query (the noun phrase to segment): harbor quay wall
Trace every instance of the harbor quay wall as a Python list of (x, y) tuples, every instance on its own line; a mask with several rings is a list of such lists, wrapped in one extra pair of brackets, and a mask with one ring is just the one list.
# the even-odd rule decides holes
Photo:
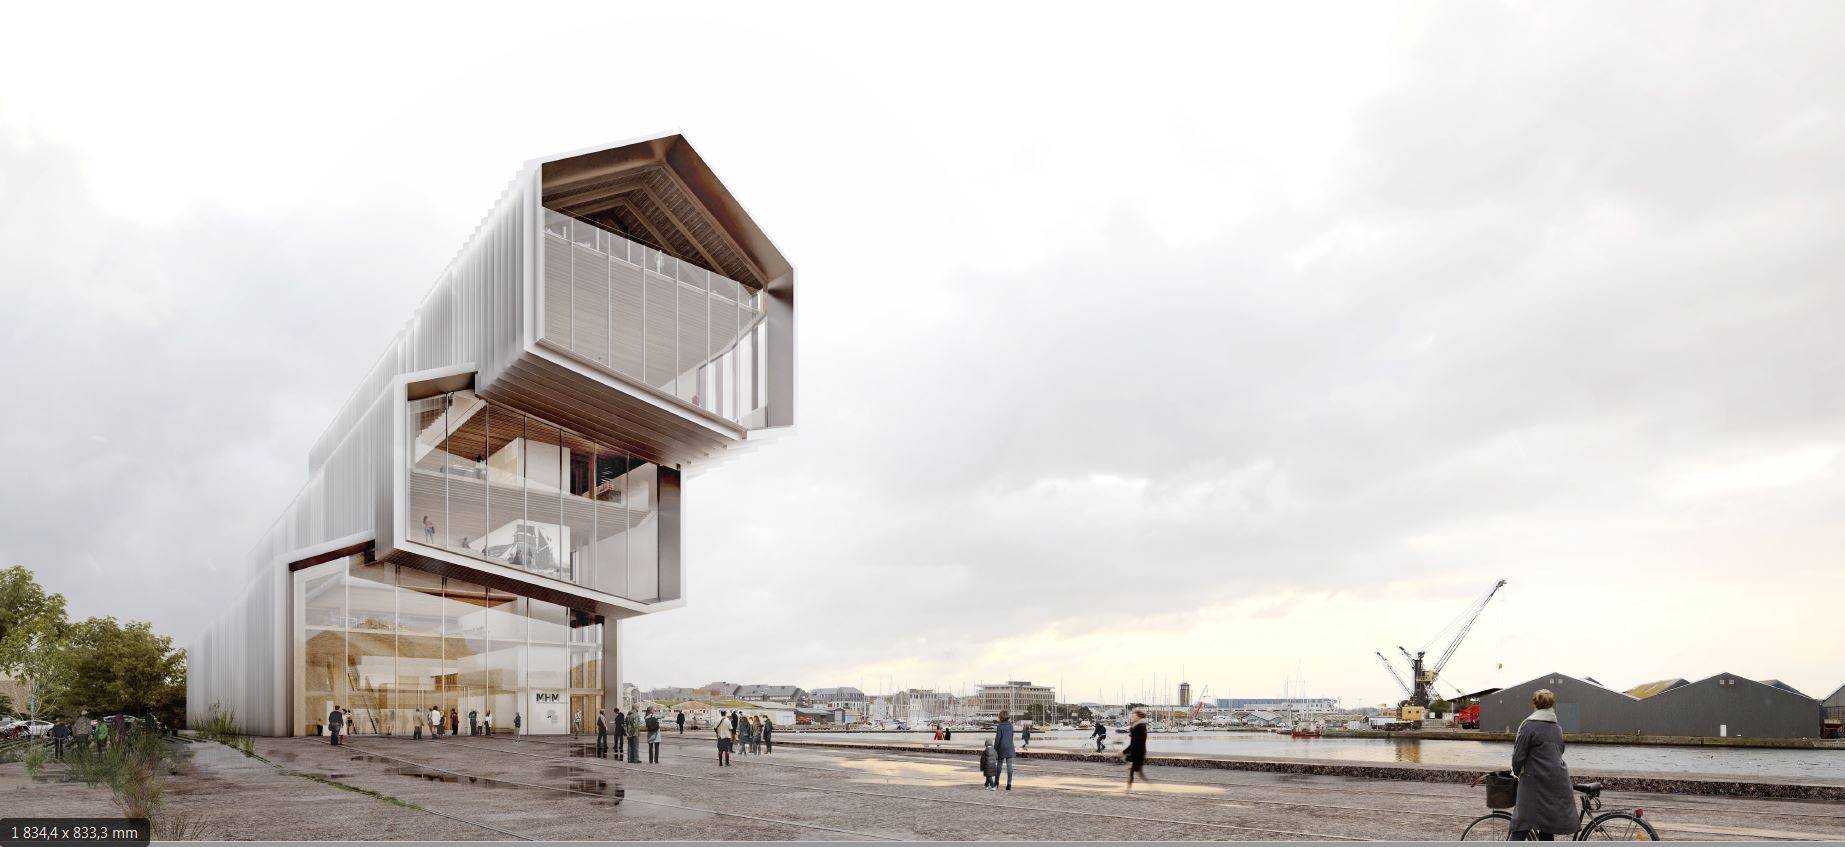
[[(1606, 790), (1706, 796), (1746, 797), (1759, 799), (1845, 801), (1845, 783), (1812, 783), (1647, 773), (1572, 771), (1574, 779), (1600, 781)], [(1146, 763), (1153, 766), (1297, 774), (1444, 783), (1472, 784), (1484, 771), (1480, 769), (1408, 763), (1381, 764), (1302, 759), (1284, 760), (1238, 757), (1150, 756)], [(798, 740), (777, 741), (786, 746), (979, 756), (980, 749), (916, 744)], [(1119, 754), (1053, 750), (1019, 750), (1020, 760), (1071, 761), (1112, 764), (1122, 762)]]
[[(1845, 740), (1810, 738), (1753, 738), (1661, 735), (1614, 733), (1571, 733), (1564, 733), (1565, 743), (1771, 749), (1845, 749)], [(1515, 741), (1516, 733), (1465, 729), (1431, 729), (1394, 731), (1333, 729), (1323, 730), (1323, 736), (1329, 738), (1359, 738), (1485, 741), (1510, 742)]]

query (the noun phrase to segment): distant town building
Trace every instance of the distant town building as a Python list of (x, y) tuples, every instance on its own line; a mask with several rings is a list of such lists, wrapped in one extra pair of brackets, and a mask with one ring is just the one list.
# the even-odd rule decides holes
[(1256, 710), (1302, 712), (1313, 712), (1332, 711), (1338, 708), (1337, 700), (1333, 698), (1304, 698), (1270, 697), (1268, 698), (1215, 698), (1216, 707), (1221, 710), (1233, 711)]
[(1842, 728), (1845, 728), (1845, 685), (1840, 685), (1823, 703), (1826, 713), (1821, 736), (1836, 738), (1840, 737)]
[(734, 698), (740, 686), (736, 684), (720, 681), (710, 683), (693, 690), (693, 696), (709, 698)]
[(771, 685), (747, 684), (737, 686), (733, 695), (736, 699), (751, 701), (768, 701), (795, 704), (807, 696), (807, 692), (797, 686), (791, 685)]
[(1191, 703), (1192, 694), (1190, 682), (1180, 682), (1178, 689), (1178, 705), (1181, 707), (1189, 707)]
[(859, 688), (848, 686), (830, 687), (816, 688), (809, 693), (810, 700), (817, 703), (846, 702), (862, 702), (866, 701), (866, 695)]
[(1014, 680), (1001, 684), (984, 684), (980, 686), (980, 692), (975, 698), (975, 711), (981, 714), (995, 714), (1003, 709), (1022, 716), (1031, 705), (1037, 704), (1049, 709), (1056, 703), (1055, 691), (1051, 687), (1034, 685), (1028, 681)]
[(1634, 691), (1658, 691), (1642, 698), (1560, 673), (1551, 673), (1486, 696), (1481, 701), (1480, 728), (1492, 731), (1514, 731), (1531, 710), (1530, 698), (1537, 689), (1549, 689), (1556, 695), (1558, 724), (1564, 732), (1601, 733), (1636, 733), (1650, 735), (1705, 737), (1795, 738), (1821, 736), (1826, 712), (1821, 702), (1789, 688), (1725, 673), (1694, 682), (1676, 685), (1655, 683), (1635, 687)]

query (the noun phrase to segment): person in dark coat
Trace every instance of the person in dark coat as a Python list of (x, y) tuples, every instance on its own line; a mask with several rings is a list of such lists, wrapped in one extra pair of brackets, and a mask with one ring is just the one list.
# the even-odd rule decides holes
[(54, 725), (50, 732), (54, 747), (54, 758), (60, 761), (64, 759), (64, 754), (67, 741), (71, 735), (71, 725), (61, 721)]
[(622, 756), (625, 749), (627, 727), (626, 726), (626, 716), (623, 711), (618, 708), (612, 712), (612, 727), (614, 734), (614, 742), (618, 760)]
[(608, 750), (608, 727), (602, 711), (598, 710), (596, 714), (595, 728), (596, 732), (596, 757), (601, 758), (607, 758)]
[(979, 760), (979, 766), (983, 776), (983, 788), (994, 790), (997, 778), (996, 757), (993, 743), (990, 738), (984, 744)]
[(344, 715), (336, 705), (329, 713), (327, 720), (331, 746), (340, 746), (340, 735), (344, 727)]
[(765, 753), (773, 753), (773, 739), (774, 725), (771, 718), (764, 715), (762, 729), (762, 739)]
[(1005, 789), (1011, 791), (1012, 785), (1014, 762), (1017, 756), (1017, 751), (1014, 744), (1014, 727), (1010, 719), (1009, 710), (1000, 710), (993, 741), (995, 751), (994, 770), (994, 784), (997, 785), (999, 769), (1003, 768), (1006, 775)]
[(1092, 733), (1095, 743), (1096, 752), (1100, 753), (1104, 752), (1104, 744), (1107, 734), (1107, 730), (1101, 720), (1096, 719)]
[(684, 712), (681, 710), (676, 712), (675, 719), (677, 726), (678, 734), (683, 735), (686, 722), (686, 717)]
[(1021, 734), (1022, 742), (1021, 747), (1028, 749), (1032, 733), (1032, 724), (1029, 720), (1024, 723)]
[(467, 716), (470, 730), (470, 736), (476, 736), (480, 735), (479, 726), (479, 714), (477, 709), (471, 709)]
[(1510, 827), (1512, 840), (1555, 840), (1555, 836), (1573, 836), (1577, 831), (1580, 816), (1571, 778), (1563, 757), (1565, 746), (1554, 708), (1556, 701), (1554, 693), (1547, 689), (1539, 689), (1532, 697), (1533, 713), (1524, 720), (1517, 733), (1511, 764), (1514, 775), (1518, 777), (1517, 796)]
[(1132, 788), (1136, 775), (1144, 781), (1148, 781), (1144, 771), (1145, 760), (1147, 755), (1148, 725), (1146, 711), (1136, 709), (1129, 730), (1129, 741), (1123, 752), (1123, 758), (1128, 766), (1128, 791)]

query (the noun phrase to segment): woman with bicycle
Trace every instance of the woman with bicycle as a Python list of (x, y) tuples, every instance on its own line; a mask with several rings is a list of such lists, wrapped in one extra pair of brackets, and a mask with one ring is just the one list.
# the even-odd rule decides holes
[(1554, 840), (1557, 835), (1572, 837), (1579, 827), (1579, 814), (1568, 769), (1563, 759), (1565, 746), (1554, 708), (1556, 701), (1554, 692), (1540, 688), (1532, 697), (1533, 713), (1524, 720), (1517, 733), (1511, 764), (1513, 773), (1518, 777), (1516, 800), (1510, 826), (1512, 840)]

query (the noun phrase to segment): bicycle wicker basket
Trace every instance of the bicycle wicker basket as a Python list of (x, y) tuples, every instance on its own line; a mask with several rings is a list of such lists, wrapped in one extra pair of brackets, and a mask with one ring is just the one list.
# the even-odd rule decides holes
[(1482, 779), (1486, 789), (1486, 804), (1488, 808), (1499, 809), (1513, 808), (1516, 804), (1518, 778), (1509, 771), (1497, 771), (1485, 774)]

